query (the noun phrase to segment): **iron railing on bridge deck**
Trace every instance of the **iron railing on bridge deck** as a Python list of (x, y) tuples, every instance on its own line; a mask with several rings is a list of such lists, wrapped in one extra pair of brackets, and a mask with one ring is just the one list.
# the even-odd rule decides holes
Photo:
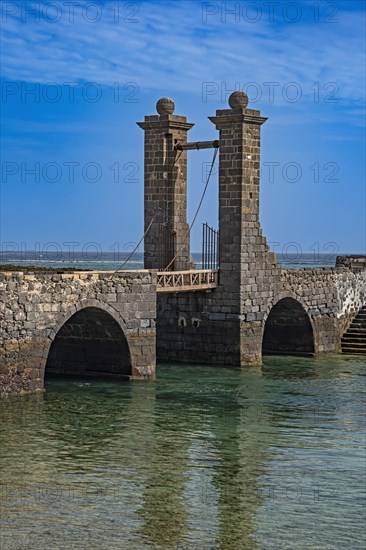
[(211, 227), (207, 223), (203, 223), (202, 248), (202, 269), (212, 269), (210, 270), (218, 269), (219, 265), (219, 231)]
[(158, 272), (157, 277), (157, 292), (179, 292), (212, 290), (218, 286), (218, 270), (192, 270), (190, 271), (184, 271)]

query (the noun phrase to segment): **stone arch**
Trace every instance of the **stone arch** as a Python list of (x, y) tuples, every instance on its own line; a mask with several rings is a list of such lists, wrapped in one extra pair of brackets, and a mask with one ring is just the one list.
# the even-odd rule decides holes
[(284, 293), (279, 296), (266, 313), (262, 341), (262, 354), (269, 354), (296, 355), (313, 355), (315, 351), (314, 329), (312, 320), (304, 306), (296, 295), (292, 293)]
[(94, 299), (90, 299), (86, 300), (83, 300), (73, 305), (64, 313), (59, 317), (56, 322), (53, 326), (48, 332), (47, 336), (52, 342), (60, 329), (74, 314), (83, 309), (90, 307), (98, 308), (103, 310), (111, 315), (116, 321), (120, 326), (124, 333), (127, 333), (127, 327), (124, 319), (120, 316), (119, 312), (107, 303), (103, 301)]
[(54, 374), (100, 376), (112, 376), (116, 378), (130, 377), (132, 373), (132, 362), (125, 322), (113, 308), (104, 302), (93, 300), (89, 300), (78, 303), (69, 309), (57, 322), (53, 329), (48, 334), (48, 344), (45, 356), (45, 374)]

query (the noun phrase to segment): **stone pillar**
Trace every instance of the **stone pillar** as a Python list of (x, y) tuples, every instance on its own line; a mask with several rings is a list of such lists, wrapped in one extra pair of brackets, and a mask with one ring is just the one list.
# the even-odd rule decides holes
[(162, 98), (157, 103), (158, 115), (146, 116), (144, 122), (137, 123), (145, 132), (144, 175), (144, 209), (145, 231), (151, 226), (145, 237), (144, 258), (145, 269), (164, 269), (176, 254), (179, 254), (168, 270), (183, 270), (190, 269), (191, 265), (189, 227), (187, 223), (187, 151), (177, 151), (173, 148), (179, 143), (187, 143), (187, 131), (194, 125), (186, 122), (186, 117), (173, 114), (175, 106), (173, 101), (168, 98)]
[(220, 133), (219, 192), (220, 267), (220, 284), (222, 292), (222, 303), (229, 308), (233, 317), (237, 316), (239, 325), (238, 330), (240, 342), (238, 362), (242, 364), (261, 362), (262, 329), (264, 314), (276, 275), (273, 271), (279, 272), (275, 255), (268, 252), (268, 246), (262, 232), (259, 221), (260, 165), (260, 127), (267, 119), (261, 116), (259, 110), (247, 109), (248, 97), (242, 92), (234, 92), (229, 99), (230, 109), (218, 110), (215, 117), (209, 117)]
[(235, 285), (235, 293), (238, 298), (237, 291), (243, 275), (243, 265), (250, 261), (250, 252), (259, 244), (258, 238), (261, 234), (259, 223), (260, 151), (260, 127), (267, 119), (260, 116), (259, 111), (246, 108), (249, 98), (243, 93), (234, 91), (229, 100), (231, 109), (218, 110), (215, 117), (209, 117), (220, 132), (219, 193), (220, 262), (220, 281), (224, 284)]

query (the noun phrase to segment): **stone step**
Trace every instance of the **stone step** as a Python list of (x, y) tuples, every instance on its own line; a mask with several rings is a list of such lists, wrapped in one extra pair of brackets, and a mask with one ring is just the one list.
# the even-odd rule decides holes
[(342, 344), (342, 348), (345, 347), (359, 348), (363, 348), (366, 349), (366, 342), (358, 341), (360, 342), (354, 341), (342, 341), (341, 346)]
[(366, 336), (365, 336), (361, 334), (353, 335), (355, 334), (350, 334), (347, 332), (341, 339), (342, 342), (365, 342), (366, 345)]
[(346, 350), (350, 350), (361, 351), (366, 353), (366, 346), (365, 344), (361, 345), (356, 345), (352, 343), (342, 343), (342, 351)]
[(341, 339), (341, 348), (343, 353), (349, 353), (366, 354), (366, 306), (362, 306), (361, 308), (347, 330), (343, 335)]
[(342, 345), (342, 350), (346, 349), (363, 350), (366, 352), (366, 345), (365, 343), (343, 342)]
[(361, 355), (366, 355), (366, 306), (362, 306), (358, 313), (341, 339), (341, 345), (342, 353), (346, 354)]

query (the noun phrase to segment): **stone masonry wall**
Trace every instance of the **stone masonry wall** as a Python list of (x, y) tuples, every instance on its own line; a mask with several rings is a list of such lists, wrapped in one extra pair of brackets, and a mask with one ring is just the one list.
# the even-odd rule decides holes
[(157, 359), (163, 361), (200, 363), (223, 364), (237, 364), (240, 350), (239, 325), (238, 313), (232, 313), (232, 306), (220, 303), (218, 296), (220, 292), (218, 289), (213, 291), (158, 294), (157, 307)]
[(337, 256), (336, 261), (336, 267), (346, 267), (354, 271), (361, 271), (366, 269), (366, 256), (362, 255), (350, 255), (346, 256)]
[(158, 294), (157, 323), (157, 358), (166, 361), (181, 361), (197, 363), (246, 364), (251, 362), (240, 361), (240, 353), (239, 323), (246, 349), (261, 356), (262, 341), (265, 323), (273, 306), (282, 298), (292, 298), (300, 303), (308, 316), (313, 330), (314, 340), (314, 350), (316, 354), (336, 352), (340, 351), (340, 339), (348, 322), (350, 322), (362, 305), (366, 305), (366, 271), (354, 273), (344, 268), (291, 269), (281, 271), (279, 267), (277, 281), (273, 270), (269, 271), (272, 278), (266, 279), (266, 273), (251, 271), (247, 286), (242, 289), (243, 306), (235, 311), (231, 304), (225, 303), (226, 295), (219, 289), (202, 293)]
[(354, 272), (347, 269), (337, 269), (334, 274), (334, 282), (337, 293), (337, 299), (339, 306), (337, 313), (338, 322), (341, 335), (347, 330), (350, 324), (361, 308), (366, 305), (366, 268), (362, 271), (358, 270)]
[(155, 373), (156, 343), (156, 274), (144, 270), (123, 272), (78, 272), (65, 274), (43, 273), (0, 273), (0, 395), (21, 393), (42, 389), (43, 385), (44, 371), (50, 347), (58, 331), (73, 314), (85, 308), (98, 308), (111, 315), (121, 328), (128, 342), (131, 359), (133, 378), (153, 377)]

